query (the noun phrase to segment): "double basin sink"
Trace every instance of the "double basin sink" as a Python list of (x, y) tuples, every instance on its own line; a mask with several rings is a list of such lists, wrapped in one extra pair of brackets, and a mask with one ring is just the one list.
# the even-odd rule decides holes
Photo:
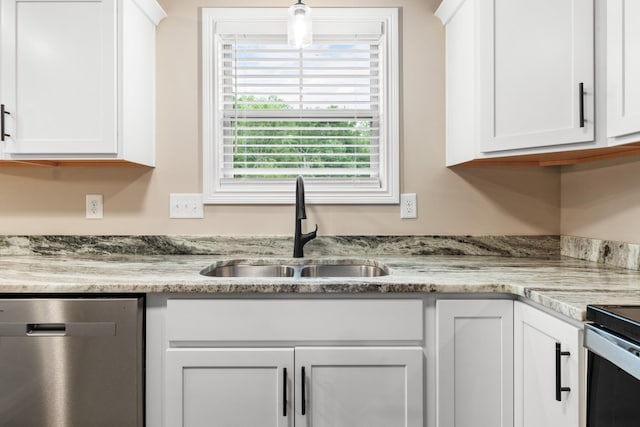
[(386, 267), (375, 262), (358, 260), (322, 261), (305, 260), (301, 262), (271, 262), (265, 261), (253, 262), (245, 260), (235, 260), (212, 264), (201, 271), (201, 275), (215, 277), (250, 277), (257, 278), (264, 277), (281, 278), (285, 277), (306, 278), (327, 278), (331, 277), (362, 278), (385, 276), (389, 273)]

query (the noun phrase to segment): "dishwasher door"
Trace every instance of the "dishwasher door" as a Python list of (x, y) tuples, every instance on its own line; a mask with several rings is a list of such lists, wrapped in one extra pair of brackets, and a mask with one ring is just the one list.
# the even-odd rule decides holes
[(27, 299), (0, 299), (0, 427), (142, 427), (144, 411), (143, 402), (143, 342), (144, 298), (31, 298)]

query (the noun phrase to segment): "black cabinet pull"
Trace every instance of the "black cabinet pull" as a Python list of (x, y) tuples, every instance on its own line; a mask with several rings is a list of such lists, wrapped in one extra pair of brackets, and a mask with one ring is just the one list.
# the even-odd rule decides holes
[(556, 342), (555, 347), (555, 351), (556, 373), (556, 401), (561, 401), (561, 392), (570, 392), (572, 388), (568, 387), (562, 387), (561, 382), (561, 356), (570, 356), (571, 353), (567, 351), (561, 351), (561, 344)]
[(287, 415), (287, 368), (283, 368), (283, 416), (286, 417)]
[(10, 137), (11, 135), (5, 133), (5, 115), (9, 115), (11, 113), (8, 111), (6, 111), (5, 106), (4, 104), (0, 104), (0, 141), (4, 142), (6, 137)]
[(582, 83), (579, 83), (579, 109), (580, 119), (579, 117), (580, 124), (580, 128), (584, 128), (585, 126), (584, 102), (584, 94), (585, 96), (584, 87), (584, 83), (580, 82)]
[(306, 415), (306, 385), (305, 366), (301, 367), (301, 413), (302, 415)]

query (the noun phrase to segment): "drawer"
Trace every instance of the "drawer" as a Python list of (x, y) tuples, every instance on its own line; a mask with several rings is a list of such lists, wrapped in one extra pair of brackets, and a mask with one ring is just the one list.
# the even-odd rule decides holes
[(246, 299), (168, 299), (167, 304), (167, 337), (169, 341), (222, 341), (226, 342), (255, 341), (421, 341), (423, 337), (423, 310), (422, 299), (307, 299), (303, 300), (279, 299), (258, 300)]

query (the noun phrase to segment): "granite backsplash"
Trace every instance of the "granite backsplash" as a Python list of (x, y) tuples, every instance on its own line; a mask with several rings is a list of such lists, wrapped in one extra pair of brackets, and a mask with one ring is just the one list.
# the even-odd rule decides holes
[[(640, 270), (640, 245), (572, 236), (320, 236), (305, 247), (306, 256), (380, 256), (463, 255), (494, 256), (553, 259), (563, 256), (581, 259), (634, 270)], [(110, 255), (114, 254), (157, 255), (272, 256), (285, 257), (292, 253), (293, 241), (292, 236), (175, 236), (165, 235), (123, 236), (42, 235), (38, 236), (0, 236), (0, 255)]]
[[(0, 255), (95, 255), (106, 254), (167, 255), (266, 256), (292, 256), (293, 238), (289, 236), (97, 236), (46, 235), (42, 236), (0, 236)], [(373, 255), (396, 256), (437, 255), (467, 255), (548, 258), (558, 258), (560, 254), (560, 238), (556, 236), (320, 236), (305, 246), (305, 256), (352, 256)]]

